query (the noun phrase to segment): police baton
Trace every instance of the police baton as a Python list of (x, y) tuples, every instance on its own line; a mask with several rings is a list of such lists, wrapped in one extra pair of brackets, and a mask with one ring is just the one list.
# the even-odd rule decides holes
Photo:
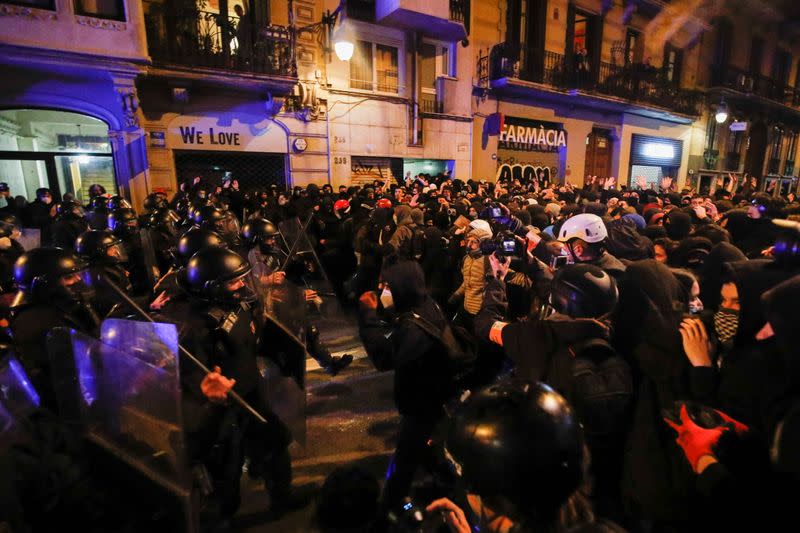
[[(133, 301), (127, 293), (105, 275), (101, 274), (98, 276), (104, 283), (112, 289), (144, 319), (152, 323), (156, 323), (137, 303)], [(260, 422), (266, 424), (267, 420), (237, 393), (231, 389), (228, 394), (234, 401), (251, 414)], [(203, 363), (181, 345), (178, 344), (179, 352), (206, 374), (210, 374), (211, 370)]]
[(302, 238), (306, 237), (306, 232), (314, 215), (313, 210), (309, 215), (304, 225), (302, 225), (301, 230), (297, 238), (291, 247), (283, 264), (278, 270), (284, 271)]

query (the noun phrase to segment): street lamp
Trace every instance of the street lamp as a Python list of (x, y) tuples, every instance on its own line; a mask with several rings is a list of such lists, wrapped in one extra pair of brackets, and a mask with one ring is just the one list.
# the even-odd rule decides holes
[(355, 45), (355, 41), (350, 23), (343, 15), (339, 23), (339, 27), (333, 31), (332, 39), (335, 52), (338, 58), (343, 61), (349, 61), (353, 56)]
[(728, 107), (723, 98), (718, 106), (716, 112), (715, 117), (716, 123), (720, 124), (724, 123), (728, 118)]

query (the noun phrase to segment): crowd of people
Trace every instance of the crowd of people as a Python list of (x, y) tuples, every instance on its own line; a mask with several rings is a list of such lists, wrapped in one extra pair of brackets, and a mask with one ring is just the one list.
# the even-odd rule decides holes
[[(360, 340), (377, 371), (393, 371), (394, 400), (400, 419), (396, 446), (383, 486), (357, 467), (339, 469), (327, 479), (318, 498), (319, 527), (333, 531), (418, 531), (433, 522), (452, 531), (689, 531), (733, 527), (783, 528), (797, 489), (800, 367), (790, 328), (800, 313), (794, 303), (800, 284), (800, 204), (756, 191), (757, 181), (720, 183), (712, 195), (677, 189), (671, 178), (649, 188), (641, 179), (620, 188), (613, 179), (588, 178), (584, 186), (513, 179), (489, 182), (423, 175), (365, 186), (270, 188), (241, 191), (235, 179), (212, 184), (198, 176), (171, 198), (158, 192), (148, 196), (139, 214), (122, 198), (93, 185), (86, 206), (68, 197), (57, 203), (46, 188), (26, 207), (10, 202), (0, 215), (0, 289), (5, 300), (3, 353), (17, 356), (42, 399), (36, 427), (60, 428), (47, 333), (62, 326), (96, 336), (102, 319), (131, 316), (136, 303), (160, 321), (176, 323), (182, 344), (212, 371), (181, 365), (188, 456), (212, 479), (210, 494), (221, 524), (233, 518), (239, 505), (239, 479), (244, 463), (250, 476), (263, 477), (274, 517), (306, 501), (291, 490), (290, 431), (271, 409), (256, 360), (298, 340), (272, 328), (263, 295), (287, 285), (301, 287), (299, 306), (320, 307), (324, 298), (335, 298), (357, 320)], [(79, 516), (93, 499), (79, 491), (43, 492), (30, 480), (45, 473), (60, 481), (66, 474), (30, 460), (28, 441), (0, 470), (14, 472), (0, 490), (0, 507), (13, 531), (45, 530), (53, 516)], [(352, 363), (352, 355), (332, 356), (309, 318), (300, 341), (327, 372), (334, 376)], [(314, 249), (300, 251), (279, 229), (295, 219)], [(25, 250), (17, 241), (24, 227), (39, 229), (41, 247)], [(232, 390), (268, 419), (260, 426), (230, 397)], [(334, 290), (321, 297), (306, 281), (324, 275)]]

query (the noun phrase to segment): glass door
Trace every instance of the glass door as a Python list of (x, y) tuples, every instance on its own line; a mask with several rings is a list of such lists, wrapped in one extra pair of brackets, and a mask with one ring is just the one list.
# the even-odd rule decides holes
[[(0, 180), (8, 184), (10, 192), (9, 202), (13, 199), (22, 205), (35, 199), (37, 189), (44, 187), (52, 188), (49, 179), (49, 175), (55, 175), (54, 166), (52, 159), (43, 154), (33, 156), (29, 156), (18, 153), (6, 153), (0, 152)], [(58, 193), (54, 190), (54, 194)]]

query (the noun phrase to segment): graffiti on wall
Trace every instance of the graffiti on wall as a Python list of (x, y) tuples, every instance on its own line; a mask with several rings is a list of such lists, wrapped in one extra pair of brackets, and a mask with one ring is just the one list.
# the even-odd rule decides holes
[(535, 179), (542, 185), (558, 179), (558, 168), (526, 163), (505, 162), (498, 165), (496, 179), (517, 179), (528, 182)]

